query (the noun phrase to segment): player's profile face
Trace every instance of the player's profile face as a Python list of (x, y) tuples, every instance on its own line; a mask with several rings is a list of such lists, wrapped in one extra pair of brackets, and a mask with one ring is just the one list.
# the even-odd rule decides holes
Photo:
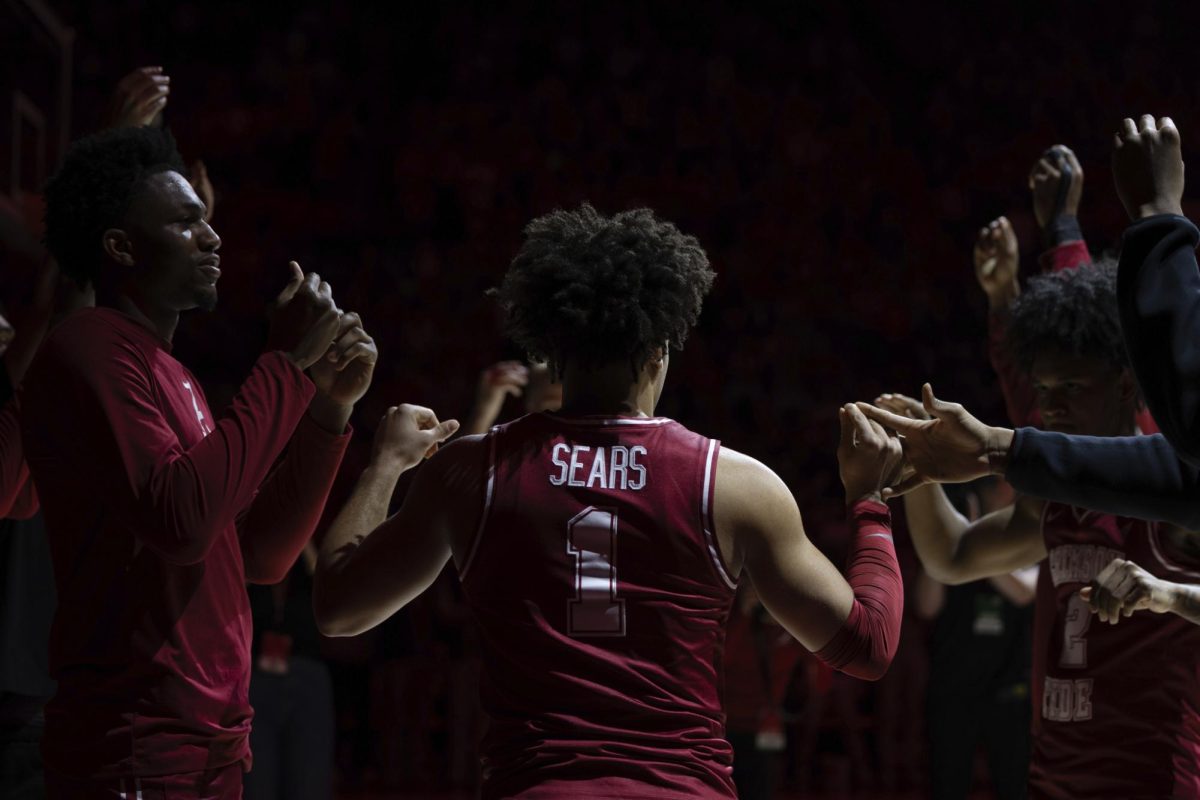
[(154, 302), (178, 311), (200, 308), (210, 310), (215, 307), (217, 298), (216, 284), (220, 276), (218, 249), (222, 240), (204, 219), (205, 207), (188, 181), (176, 171), (164, 171), (147, 177), (130, 208), (127, 225), (135, 267), (134, 275), (142, 293)]
[(1045, 429), (1057, 432), (1097, 436), (1111, 436), (1123, 434), (1129, 425), (1133, 410), (1124, 396), (1123, 371), (1100, 359), (1052, 350), (1039, 355), (1029, 371)]

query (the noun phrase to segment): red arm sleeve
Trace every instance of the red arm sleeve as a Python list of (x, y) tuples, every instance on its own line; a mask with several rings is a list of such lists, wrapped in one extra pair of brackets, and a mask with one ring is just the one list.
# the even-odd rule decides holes
[(338, 436), (323, 429), (306, 414), (299, 423), (284, 458), (271, 474), (239, 524), (239, 529), (247, 579), (252, 583), (277, 583), (284, 578), (319, 524), (329, 494), (351, 436), (350, 430)]
[(1088, 266), (1093, 263), (1085, 241), (1081, 239), (1066, 241), (1043, 252), (1039, 257), (1039, 262), (1042, 272), (1054, 272), (1084, 266)]
[(58, 362), (45, 387), (25, 386), (28, 393), (51, 405), (56, 373), (77, 389), (70, 407), (87, 409), (87, 425), (79, 429), (88, 437), (87, 450), (93, 455), (95, 477), (142, 542), (172, 563), (187, 564), (203, 561), (213, 543), (247, 507), (304, 414), (315, 388), (298, 368), (277, 351), (261, 355), (230, 406), (209, 435), (185, 449), (161, 410), (157, 397), (160, 389), (146, 360), (137, 348), (118, 339), (88, 343), (77, 337), (42, 353)]
[(903, 612), (903, 582), (892, 539), (890, 514), (885, 504), (861, 500), (852, 508), (852, 518), (855, 526), (854, 539), (848, 564), (847, 577), (855, 597), (850, 613), (842, 627), (829, 643), (814, 655), (830, 666), (853, 676), (868, 680), (877, 680), (885, 674), (897, 649)]

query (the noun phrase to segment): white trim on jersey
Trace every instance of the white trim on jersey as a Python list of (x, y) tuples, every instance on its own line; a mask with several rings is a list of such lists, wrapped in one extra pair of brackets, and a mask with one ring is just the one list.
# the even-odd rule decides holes
[(579, 426), (610, 427), (615, 426), (659, 426), (671, 423), (673, 420), (665, 417), (641, 418), (608, 417), (580, 418), (564, 417), (556, 414), (549, 415), (552, 420), (565, 424)]
[(1161, 528), (1158, 523), (1148, 523), (1152, 526), (1148, 535), (1148, 539), (1153, 553), (1163, 567), (1171, 571), (1193, 578), (1200, 579), (1200, 572), (1189, 570), (1169, 560), (1160, 546), (1158, 539)]
[(710, 557), (722, 579), (731, 590), (737, 590), (737, 582), (732, 579), (727, 572), (718, 550), (718, 545), (713, 530), (714, 526), (709, 505), (709, 496), (715, 468), (715, 455), (716, 440), (710, 439), (706, 459), (705, 474), (702, 492), (702, 504), (701, 508), (703, 528)]
[(475, 558), (490, 511), (493, 499), (496, 469), (495, 461), (496, 437), (500, 426), (494, 426), (488, 436), (489, 446), (486, 490), (484, 508), (470, 549), (459, 575), (460, 582), (465, 580)]

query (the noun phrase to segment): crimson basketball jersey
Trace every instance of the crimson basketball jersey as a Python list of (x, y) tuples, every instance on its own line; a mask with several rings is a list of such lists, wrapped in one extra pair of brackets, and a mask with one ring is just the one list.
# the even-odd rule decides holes
[(1034, 745), (1030, 774), (1032, 798), (1200, 798), (1200, 628), (1177, 615), (1140, 611), (1114, 625), (1100, 621), (1077, 593), (1115, 558), (1128, 559), (1154, 575), (1178, 583), (1200, 583), (1200, 571), (1191, 571), (1170, 559), (1164, 546), (1162, 525), (1049, 503), (1043, 513), (1043, 531), (1048, 557), (1040, 572), (1036, 598), (1033, 666), (1035, 682)]
[(724, 633), (736, 586), (721, 558), (712, 527), (712, 501), (719, 442), (695, 434), (667, 418), (590, 417), (532, 414), (490, 431), (486, 503), (480, 526), (459, 574), (484, 644), (483, 704), (490, 723), (483, 744), (483, 797), (733, 798), (732, 751), (725, 738), (721, 695)]

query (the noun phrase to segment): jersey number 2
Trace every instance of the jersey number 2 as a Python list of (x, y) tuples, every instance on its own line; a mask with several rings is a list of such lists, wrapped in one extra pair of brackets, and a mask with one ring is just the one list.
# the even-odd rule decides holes
[(568, 602), (568, 631), (571, 636), (624, 636), (626, 632), (625, 601), (617, 597), (617, 567), (616, 550), (618, 530), (617, 510), (612, 508), (598, 508), (590, 506), (568, 521), (567, 552), (575, 558), (574, 571), (575, 598)]
[(1085, 668), (1087, 664), (1087, 644), (1085, 636), (1090, 624), (1092, 615), (1088, 603), (1074, 592), (1070, 597), (1064, 619), (1064, 638), (1059, 665), (1065, 668)]

